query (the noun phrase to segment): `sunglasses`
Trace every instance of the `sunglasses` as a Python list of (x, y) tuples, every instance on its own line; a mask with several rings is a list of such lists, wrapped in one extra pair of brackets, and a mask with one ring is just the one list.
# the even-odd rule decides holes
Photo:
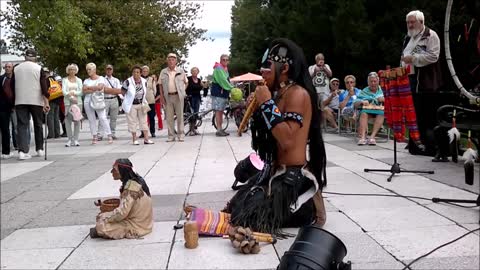
[(221, 61), (229, 61), (229, 59), (221, 59)]
[(339, 83), (337, 82), (333, 82), (332, 85), (339, 85)]
[(349, 84), (353, 84), (355, 82), (353, 81), (348, 81), (345, 83)]

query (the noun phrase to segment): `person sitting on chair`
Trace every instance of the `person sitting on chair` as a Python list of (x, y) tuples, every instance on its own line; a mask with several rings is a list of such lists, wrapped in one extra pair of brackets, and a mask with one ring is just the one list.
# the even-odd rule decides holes
[(118, 239), (127, 238), (131, 239), (141, 237), (151, 232), (153, 227), (153, 212), (151, 196), (149, 189), (144, 179), (137, 173), (132, 170), (133, 166), (129, 159), (117, 159), (113, 165), (111, 172), (114, 180), (120, 180), (122, 184), (120, 188), (120, 204), (117, 208), (110, 212), (100, 213), (97, 217), (95, 227), (90, 229), (90, 234), (91, 238), (96, 238), (100, 237), (110, 239)]
[(342, 91), (339, 95), (339, 110), (342, 118), (348, 122), (348, 127), (354, 126), (355, 118), (356, 117), (355, 113), (355, 109), (353, 105), (361, 91), (361, 90), (355, 87), (356, 83), (356, 78), (352, 75), (347, 75), (344, 79), (346, 89)]
[[(361, 108), (360, 114), (359, 127), (359, 132), (361, 137), (358, 142), (358, 145), (376, 145), (375, 137), (378, 132), (382, 126), (384, 121), (384, 110), (379, 107), (372, 107), (375, 106), (379, 106), (385, 101), (381, 87), (379, 85), (379, 78), (377, 72), (371, 72), (368, 76), (368, 87), (364, 88), (358, 97), (357, 102), (355, 102), (355, 107)], [(366, 140), (368, 121), (369, 118), (375, 118), (375, 122), (373, 128), (370, 138)]]
[(336, 130), (338, 129), (337, 120), (338, 111), (339, 107), (339, 79), (337, 78), (332, 78), (330, 82), (330, 93), (326, 99), (322, 101), (322, 106), (321, 106), (323, 109), (322, 113), (324, 117), (332, 127)]

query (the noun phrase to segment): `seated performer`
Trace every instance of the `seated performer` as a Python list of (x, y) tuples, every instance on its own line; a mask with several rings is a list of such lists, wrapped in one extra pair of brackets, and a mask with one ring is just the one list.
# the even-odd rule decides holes
[(142, 177), (133, 171), (133, 166), (129, 159), (117, 159), (113, 165), (111, 172), (114, 180), (119, 180), (123, 183), (120, 189), (120, 206), (110, 212), (106, 212), (98, 214), (95, 228), (90, 228), (90, 234), (91, 238), (95, 238), (100, 237), (109, 239), (136, 238), (141, 237), (151, 232), (153, 227), (153, 211), (149, 188)]
[[(286, 39), (276, 39), (265, 53), (262, 60), (262, 76), (265, 80), (266, 86), (261, 85), (256, 87), (255, 94), (257, 110), (253, 115), (252, 132), (252, 145), (265, 163), (263, 170), (249, 179), (228, 203), (224, 211), (231, 214), (231, 225), (249, 227), (254, 231), (280, 234), (283, 227), (298, 227), (316, 222), (321, 226), (325, 223), (326, 217), (321, 191), (325, 178), (326, 156), (320, 126), (320, 112), (317, 108), (317, 96), (308, 73), (305, 57), (301, 48), (291, 41)], [(307, 160), (307, 143), (309, 144), (308, 151), (309, 158)]]

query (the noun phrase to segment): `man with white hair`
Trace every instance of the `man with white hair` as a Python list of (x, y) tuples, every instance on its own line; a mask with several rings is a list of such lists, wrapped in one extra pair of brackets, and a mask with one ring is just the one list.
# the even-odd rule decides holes
[(406, 66), (410, 68), (410, 75), (409, 77), (412, 91), (416, 93), (422, 91), (426, 91), (430, 92), (435, 91), (442, 85), (440, 66), (438, 61), (440, 53), (440, 40), (436, 32), (424, 25), (424, 15), (419, 9), (408, 13), (406, 17), (406, 22), (408, 31), (403, 44), (403, 50), (401, 58), (402, 66)]
[(184, 106), (184, 99), (186, 95), (186, 91), (185, 90), (188, 82), (185, 73), (181, 67), (177, 67), (177, 56), (174, 52), (167, 55), (167, 61), (168, 67), (165, 68), (160, 72), (158, 84), (159, 84), (160, 100), (165, 109), (167, 119), (168, 135), (167, 142), (175, 142), (174, 114), (177, 116), (177, 135), (179, 143), (184, 141), (184, 120), (183, 116)]
[[(441, 68), (439, 60), (440, 50), (440, 40), (436, 32), (426, 26), (425, 23), (424, 14), (418, 10), (410, 11), (406, 16), (407, 32), (403, 45), (403, 50), (401, 58), (401, 65), (410, 69), (409, 79), (415, 110), (418, 115), (422, 115), (425, 117), (417, 118), (417, 123), (422, 141), (426, 143), (430, 140), (426, 137), (429, 129), (432, 129), (436, 119), (428, 116), (434, 116), (439, 105), (437, 101), (438, 97), (437, 93), (443, 85)], [(409, 148), (410, 153), (415, 154), (425, 154), (425, 150), (419, 148), (410, 139)], [(427, 144), (427, 153), (430, 151)]]
[(50, 110), (48, 99), (49, 96), (46, 78), (41, 66), (36, 63), (36, 52), (32, 49), (27, 49), (25, 53), (25, 62), (22, 63), (15, 67), (12, 78), (13, 88), (15, 92), (15, 108), (18, 124), (17, 129), (18, 133), (17, 142), (19, 150), (19, 160), (30, 159), (29, 151), (30, 143), (28, 139), (29, 135), (30, 116), (32, 117), (34, 126), (34, 132), (37, 155), (44, 156), (43, 143), (43, 134), (42, 125), (44, 117), (44, 113)]

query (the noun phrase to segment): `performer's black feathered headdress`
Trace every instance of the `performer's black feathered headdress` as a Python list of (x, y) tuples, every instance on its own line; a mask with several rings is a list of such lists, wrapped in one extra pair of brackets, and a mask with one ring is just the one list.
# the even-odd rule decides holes
[(115, 164), (118, 165), (118, 168), (121, 178), (122, 185), (119, 192), (123, 192), (123, 190), (127, 182), (130, 180), (134, 181), (138, 183), (142, 186), (143, 191), (149, 196), (151, 196), (150, 193), (149, 189), (146, 183), (142, 177), (137, 173), (133, 171), (133, 166), (130, 160), (126, 158), (116, 159)]
[(262, 61), (262, 68), (270, 68), (270, 61), (274, 63), (276, 68), (275, 81), (275, 86), (278, 87), (280, 82), (278, 80), (281, 71), (280, 67), (284, 64), (289, 64), (288, 79), (305, 88), (309, 93), (312, 105), (312, 116), (309, 134), (309, 165), (316, 178), (320, 185), (318, 186), (326, 185), (326, 175), (325, 171), (326, 165), (326, 154), (320, 126), (321, 120), (321, 113), (318, 109), (318, 97), (312, 83), (312, 79), (308, 72), (308, 66), (302, 49), (292, 41), (284, 38), (280, 38), (272, 41), (271, 45), (264, 55)]

